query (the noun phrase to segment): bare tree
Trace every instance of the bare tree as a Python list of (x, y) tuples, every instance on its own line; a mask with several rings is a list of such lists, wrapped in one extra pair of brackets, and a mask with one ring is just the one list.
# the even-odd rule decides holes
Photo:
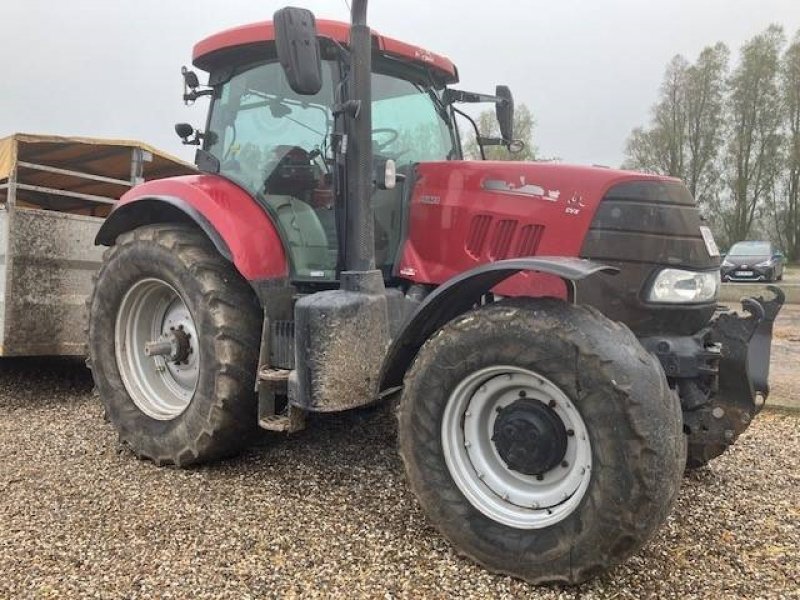
[(784, 105), (785, 127), (784, 157), (785, 165), (781, 189), (783, 200), (773, 213), (776, 221), (776, 228), (780, 234), (781, 242), (790, 259), (797, 260), (800, 256), (800, 31), (798, 31), (791, 45), (784, 54), (781, 67), (781, 88)]
[(660, 91), (659, 99), (652, 111), (652, 120), (649, 128), (635, 128), (627, 141), (625, 167), (650, 172), (678, 177), (684, 180), (692, 193), (701, 203), (708, 204), (717, 190), (719, 178), (718, 158), (723, 142), (724, 119), (723, 114), (729, 51), (723, 43), (702, 50), (695, 64), (689, 64), (684, 57), (677, 55), (668, 64)]
[(687, 99), (686, 89), (689, 64), (683, 56), (677, 55), (672, 60), (667, 67), (661, 91), (661, 100), (657, 105), (654, 111), (654, 131), (660, 133), (655, 140), (661, 147), (665, 161), (665, 174), (682, 178), (685, 172), (687, 121)]
[(667, 66), (660, 90), (659, 100), (652, 109), (651, 128), (637, 128), (631, 133), (626, 146), (626, 161), (623, 167), (632, 169), (679, 177), (683, 177), (685, 173), (685, 157), (687, 126), (686, 95), (687, 72), (690, 66), (682, 55), (676, 55)]
[(730, 195), (722, 200), (718, 208), (722, 214), (723, 234), (729, 243), (747, 238), (762, 206), (773, 192), (779, 170), (780, 130), (783, 112), (779, 89), (780, 56), (785, 40), (782, 28), (773, 24), (765, 31), (747, 42), (741, 50), (740, 62), (730, 78), (730, 93), (727, 110), (730, 129), (725, 159), (726, 181)]
[[(520, 104), (515, 107), (514, 122), (514, 137), (523, 142), (525, 146), (521, 152), (511, 153), (503, 146), (490, 146), (485, 148), (486, 160), (498, 160), (525, 161), (536, 160), (538, 150), (533, 142), (533, 132), (535, 125), (535, 121), (529, 108), (524, 104)], [(476, 122), (482, 137), (500, 137), (499, 126), (494, 110), (482, 111)], [(464, 147), (465, 157), (475, 160), (480, 159), (481, 155), (474, 131), (467, 131), (466, 140)]]
[(729, 50), (725, 44), (719, 43), (714, 46), (705, 48), (699, 56), (695, 64), (687, 69), (685, 78), (686, 142), (687, 146), (685, 168), (682, 174), (691, 193), (702, 204), (706, 204), (713, 198), (719, 179), (717, 160), (724, 142), (724, 117), (723, 112), (726, 89), (725, 80), (728, 72)]

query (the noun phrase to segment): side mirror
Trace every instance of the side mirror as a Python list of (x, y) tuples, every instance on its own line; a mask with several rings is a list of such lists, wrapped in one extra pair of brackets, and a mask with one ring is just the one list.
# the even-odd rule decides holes
[(210, 95), (214, 93), (212, 89), (198, 90), (200, 83), (197, 74), (193, 71), (188, 69), (184, 66), (181, 70), (184, 84), (184, 90), (183, 99), (185, 104), (190, 105), (194, 103), (199, 97)]
[(499, 125), (501, 136), (507, 144), (514, 140), (514, 102), (512, 94), (508, 86), (497, 85), (495, 95), (502, 100), (496, 103), (496, 114)]
[(305, 8), (285, 7), (275, 12), (273, 18), (277, 55), (291, 89), (301, 95), (315, 95), (322, 89), (322, 73), (320, 49), (314, 14)]
[(193, 90), (197, 89), (200, 85), (198, 77), (196, 73), (188, 69), (184, 66), (181, 70), (184, 81), (185, 86), (187, 90)]
[[(177, 123), (175, 126), (175, 133), (181, 138), (184, 145), (199, 145), (200, 136), (195, 131), (194, 127), (187, 123)], [(193, 135), (194, 135), (194, 139), (188, 139)]]

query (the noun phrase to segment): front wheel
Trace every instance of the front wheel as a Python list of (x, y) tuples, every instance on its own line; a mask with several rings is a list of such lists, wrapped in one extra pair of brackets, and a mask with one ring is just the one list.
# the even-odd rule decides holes
[(221, 257), (203, 233), (186, 225), (166, 224), (142, 227), (120, 235), (115, 245), (106, 251), (90, 303), (89, 350), (93, 376), (108, 418), (118, 431), (121, 442), (131, 448), (135, 454), (160, 464), (190, 465), (237, 453), (251, 438), (257, 424), (257, 406), (254, 392), (261, 327), (261, 310), (252, 291), (230, 262)]
[(553, 300), (527, 300), (482, 307), (451, 322), (425, 343), (408, 375), (400, 404), (398, 436), (407, 477), (426, 514), (459, 551), (490, 569), (534, 582), (557, 581), (577, 583), (621, 561), (642, 546), (665, 519), (679, 489), (685, 461), (685, 444), (679, 400), (668, 386), (658, 361), (644, 350), (629, 330), (594, 311)]

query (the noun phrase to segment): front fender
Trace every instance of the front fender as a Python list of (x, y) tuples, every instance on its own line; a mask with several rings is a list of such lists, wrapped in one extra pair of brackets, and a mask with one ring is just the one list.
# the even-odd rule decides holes
[(617, 273), (618, 269), (583, 259), (564, 257), (530, 257), (492, 262), (464, 272), (444, 283), (428, 296), (391, 344), (383, 362), (380, 390), (386, 390), (400, 386), (407, 370), (421, 347), (430, 336), (450, 320), (469, 310), (480, 301), (482, 296), (504, 280), (522, 271), (534, 271), (554, 275), (564, 280), (570, 289), (574, 288), (573, 283), (599, 272)]
[(220, 177), (207, 174), (199, 174), (151, 181), (135, 187), (122, 197), (97, 234), (95, 244), (113, 245), (119, 234), (142, 225), (178, 218), (193, 221), (206, 233), (223, 256), (232, 261), (240, 273), (249, 281), (283, 278), (288, 276), (288, 262), (282, 241), (274, 224), (264, 209), (246, 192), (234, 184)]

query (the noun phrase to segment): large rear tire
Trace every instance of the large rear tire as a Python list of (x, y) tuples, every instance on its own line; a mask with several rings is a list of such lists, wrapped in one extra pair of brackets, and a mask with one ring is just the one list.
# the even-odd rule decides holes
[(163, 224), (142, 227), (120, 235), (115, 245), (106, 251), (90, 302), (89, 351), (93, 376), (108, 417), (118, 432), (122, 442), (141, 458), (182, 467), (236, 454), (250, 441), (257, 428), (257, 406), (254, 390), (260, 339), (262, 312), (254, 293), (228, 260), (223, 259), (200, 230), (178, 224)]
[(621, 561), (644, 545), (667, 516), (678, 492), (686, 458), (681, 409), (656, 359), (644, 350), (630, 331), (593, 310), (553, 300), (522, 300), (486, 306), (459, 317), (440, 330), (423, 346), (406, 378), (398, 413), (398, 438), (408, 480), (430, 520), (462, 553), (490, 569), (536, 583), (554, 581), (578, 583)]

